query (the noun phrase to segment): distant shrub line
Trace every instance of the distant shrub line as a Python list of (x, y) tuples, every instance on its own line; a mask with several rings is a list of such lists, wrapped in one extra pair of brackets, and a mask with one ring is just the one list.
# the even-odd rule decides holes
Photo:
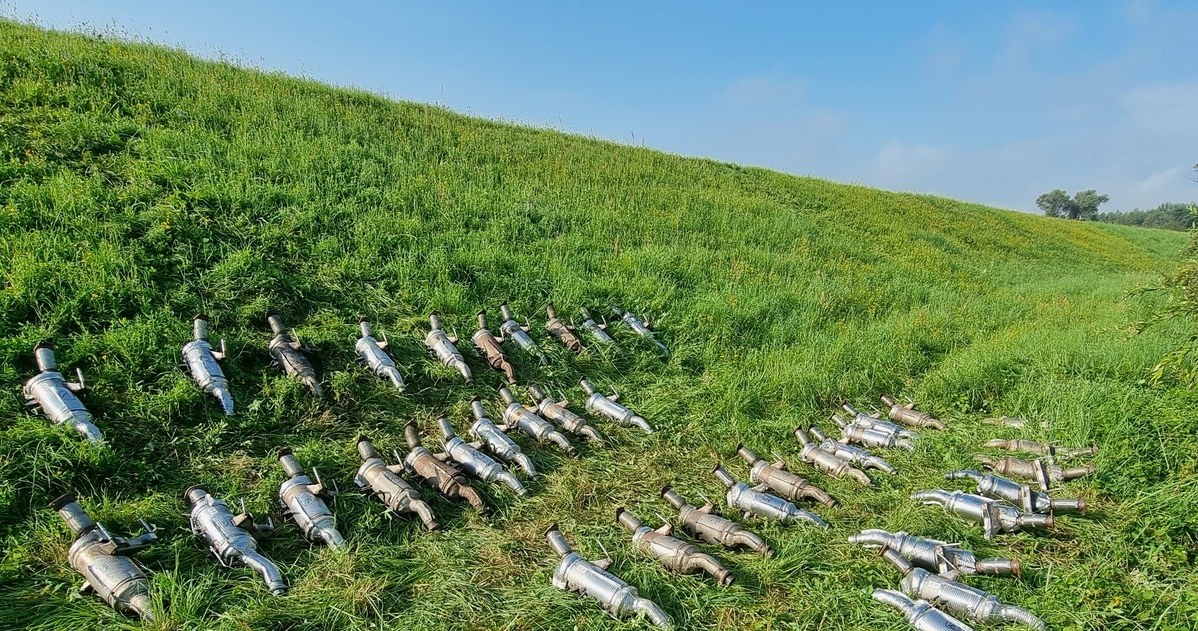
[[(1061, 189), (1055, 189), (1041, 195), (1036, 199), (1036, 203), (1046, 216), (1079, 220), (1094, 220), (1106, 223), (1183, 231), (1193, 229), (1198, 223), (1198, 204), (1194, 203), (1167, 202), (1148, 210), (1115, 211), (1103, 213), (1098, 212), (1099, 207), (1109, 201), (1109, 196), (1099, 194), (1093, 189), (1078, 192), (1071, 196)], [(1198, 164), (1194, 165), (1195, 181), (1198, 181)]]
[(1185, 203), (1169, 202), (1148, 210), (1115, 211), (1097, 214), (1094, 219), (1098, 222), (1182, 231), (1191, 230), (1198, 224), (1198, 206), (1194, 203)]

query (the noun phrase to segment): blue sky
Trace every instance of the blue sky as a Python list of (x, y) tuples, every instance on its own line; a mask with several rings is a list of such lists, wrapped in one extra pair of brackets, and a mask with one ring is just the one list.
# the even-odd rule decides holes
[(1161, 202), (1198, 200), (1193, 168), (1198, 156), (1198, 4), (1144, 1), (1035, 3), (970, 1), (817, 3), (605, 2), (288, 3), (42, 0), (26, 2), (0, 2), (0, 11), (53, 27), (115, 32), (185, 48), (194, 53), (416, 101), (433, 102), (464, 113), (566, 130), (632, 144), (883, 188), (940, 194), (1022, 210), (1035, 210), (1034, 197), (1052, 188), (1097, 189), (1112, 196), (1105, 210), (1153, 207)]

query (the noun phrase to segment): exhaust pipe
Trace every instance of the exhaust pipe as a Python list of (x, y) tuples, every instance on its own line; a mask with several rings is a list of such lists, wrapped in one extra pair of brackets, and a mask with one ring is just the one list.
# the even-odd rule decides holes
[(364, 317), (359, 323), (361, 337), (355, 342), (355, 348), (359, 361), (366, 365), (372, 373), (381, 378), (390, 381), (398, 391), (402, 392), (407, 388), (402, 376), (394, 360), (384, 351), (388, 345), (386, 338), (381, 342), (374, 338), (371, 325)]
[(234, 403), (227, 380), (218, 362), (227, 356), (225, 340), (220, 341), (220, 351), (215, 351), (207, 340), (208, 330), (207, 316), (197, 315), (193, 320), (193, 340), (182, 347), (181, 352), (184, 368), (202, 391), (216, 398), (220, 404), (226, 416), (234, 415)]
[(57, 512), (76, 537), (68, 552), (68, 564), (85, 578), (84, 591), (91, 590), (114, 608), (121, 612), (136, 615), (144, 621), (154, 621), (154, 616), (151, 604), (149, 580), (144, 572), (129, 556), (153, 543), (157, 538), (151, 527), (142, 519), (144, 533), (132, 539), (111, 536), (102, 525), (93, 521), (70, 494), (55, 499), (49, 507)]
[(715, 578), (720, 585), (729, 585), (735, 580), (730, 570), (726, 569), (713, 557), (700, 551), (697, 546), (671, 536), (673, 528), (668, 523), (655, 530), (646, 526), (634, 515), (621, 506), (616, 512), (616, 521), (632, 534), (633, 543), (637, 550), (646, 555), (657, 558), (662, 565), (673, 572), (682, 574), (705, 572)]
[(613, 306), (612, 312), (624, 322), (635, 333), (639, 336), (647, 340), (656, 346), (664, 357), (668, 357), (670, 353), (669, 349), (655, 337), (647, 322), (638, 318), (630, 312), (623, 311), (619, 306)]
[(616, 346), (616, 341), (606, 332), (607, 324), (598, 324), (594, 319), (590, 313), (585, 307), (581, 307), (580, 312), (583, 318), (582, 327), (588, 331), (597, 341), (606, 346)]
[(1004, 439), (994, 439), (985, 443), (984, 447), (1001, 449), (1013, 452), (1025, 452), (1044, 456), (1065, 458), (1090, 457), (1097, 455), (1099, 447), (1095, 446), (1080, 448), (1065, 448), (1029, 440), (1017, 439), (1008, 440)]
[(486, 314), (485, 310), (480, 310), (477, 314), (479, 328), (473, 335), (471, 339), (474, 344), (491, 368), (504, 374), (509, 384), (517, 383), (513, 366), (505, 355), (500, 344), (501, 340), (491, 333), (488, 327)]
[(911, 627), (917, 631), (973, 631), (970, 627), (949, 615), (936, 609), (929, 603), (922, 601), (913, 601), (901, 592), (887, 589), (875, 589), (872, 593), (872, 598), (897, 609), (907, 620)]
[[(853, 418), (850, 422), (868, 429), (875, 429), (913, 441), (918, 439), (918, 433), (892, 422), (856, 410), (852, 405), (845, 403), (840, 407)], [(836, 413), (831, 419), (842, 429), (846, 426), (846, 421)]]
[(792, 503), (782, 498), (754, 489), (743, 483), (735, 480), (719, 463), (712, 468), (713, 475), (727, 488), (726, 501), (729, 506), (741, 509), (746, 513), (785, 524), (803, 522), (808, 522), (825, 529), (830, 527), (828, 523), (814, 513), (797, 507)]
[(568, 456), (573, 457), (577, 456), (577, 451), (564, 435), (557, 431), (553, 425), (535, 413), (536, 408), (528, 407), (517, 401), (509, 389), (501, 386), (499, 393), (507, 406), (503, 414), (504, 429), (514, 428), (536, 440), (541, 444), (552, 443), (564, 451)]
[(1003, 558), (977, 559), (973, 552), (939, 540), (917, 537), (904, 532), (892, 532), (876, 529), (862, 531), (849, 537), (848, 542), (862, 545), (870, 549), (892, 550), (902, 555), (916, 565), (934, 571), (947, 578), (954, 579), (960, 576), (979, 574), (988, 575), (1021, 575), (1021, 567), (1018, 561)]
[(279, 596), (286, 594), (288, 588), (278, 567), (258, 552), (256, 540), (272, 532), (274, 528), (268, 519), (267, 524), (256, 524), (252, 515), (244, 512), (234, 517), (225, 502), (212, 496), (203, 487), (196, 485), (186, 490), (185, 497), (191, 506), (190, 521), (192, 531), (207, 543), (210, 550), (223, 567), (232, 567), (239, 563), (253, 569), (267, 585), (272, 594)]
[(959, 470), (946, 474), (946, 479), (972, 479), (977, 483), (977, 494), (990, 498), (1007, 501), (1026, 513), (1085, 512), (1085, 501), (1080, 499), (1054, 499), (1046, 493), (1034, 491), (1029, 486), (996, 475), (984, 474), (975, 470)]
[(35, 358), (40, 372), (25, 383), (23, 390), (26, 405), (33, 412), (43, 414), (52, 424), (70, 426), (92, 443), (104, 443), (103, 434), (94, 423), (94, 417), (75, 394), (86, 388), (81, 371), (76, 369), (79, 382), (67, 382), (57, 368), (54, 352), (50, 346), (42, 342), (34, 347)]
[(905, 405), (897, 403), (892, 397), (884, 395), (879, 398), (888, 409), (887, 414), (890, 419), (911, 427), (936, 429), (945, 430), (944, 424), (927, 413), (916, 410), (912, 401)]
[(448, 417), (442, 415), (438, 420), (438, 425), (444, 437), (443, 446), (448, 457), (452, 459), (468, 473), (483, 481), (497, 481), (507, 486), (519, 496), (523, 497), (529, 494), (528, 489), (510, 472), (497, 462), (456, 435)]
[(929, 602), (952, 615), (984, 622), (1000, 621), (1020, 623), (1037, 630), (1045, 629), (1044, 622), (1026, 610), (1000, 602), (997, 597), (979, 589), (936, 575), (922, 568), (916, 568), (895, 550), (886, 550), (882, 555), (903, 577), (900, 584), (903, 591), (913, 598)]
[(363, 462), (355, 476), (355, 481), (362, 490), (371, 492), (395, 514), (414, 513), (419, 517), (427, 530), (434, 531), (440, 527), (429, 505), (421, 499), (419, 493), (400, 476), (403, 465), (386, 465), (368, 437), (358, 435), (356, 442), (357, 450)]
[(407, 470), (417, 475), (429, 486), (448, 499), (464, 499), (480, 514), (486, 515), (489, 511), (481, 493), (469, 485), (466, 477), (453, 465), (438, 458), (429, 450), (422, 445), (417, 427), (414, 423), (409, 422), (405, 427), (404, 433), (409, 449), (404, 461)]
[(897, 472), (896, 468), (883, 458), (874, 455), (864, 449), (836, 441), (827, 436), (817, 427), (811, 427), (809, 431), (811, 436), (816, 440), (820, 441), (819, 445), (821, 449), (848, 463), (861, 465), (862, 469), (873, 468), (894, 476)]
[(280, 315), (272, 311), (268, 313), (267, 319), (273, 334), (268, 347), (274, 363), (280, 368), (285, 375), (298, 379), (314, 394), (318, 397), (322, 395), (322, 388), (314, 368), (303, 351), (310, 350), (306, 345), (292, 338)]
[(568, 325), (558, 317), (554, 304), (551, 301), (546, 308), (547, 315), (546, 330), (551, 336), (568, 349), (579, 354), (583, 353), (585, 349), (576, 333), (574, 329)]
[(991, 540), (996, 534), (1036, 529), (1052, 529), (1055, 523), (1052, 515), (1022, 514), (1013, 506), (977, 495), (968, 494), (960, 491), (927, 490), (913, 493), (910, 498), (920, 501), (924, 504), (941, 506), (946, 512), (981, 524), (986, 538)]
[(802, 446), (800, 454), (801, 459), (815, 468), (833, 477), (850, 479), (864, 486), (872, 486), (872, 481), (864, 471), (853, 467), (832, 453), (823, 450), (819, 445), (812, 441), (805, 431), (801, 427), (795, 429), (793, 433)]
[(332, 496), (319, 480), (319, 475), (313, 470), (314, 475), (317, 479), (315, 485), (305, 472), (290, 448), (283, 448), (278, 453), (278, 460), (289, 478), (281, 484), (278, 494), (279, 499), (285, 510), (296, 523), (307, 540), (317, 543), (323, 543), (332, 548), (342, 548), (347, 544), (336, 526), (335, 517), (323, 500)]
[(500, 333), (504, 339), (514, 340), (519, 347), (526, 352), (536, 357), (542, 366), (548, 366), (548, 359), (528, 334), (530, 327), (516, 322), (511, 310), (505, 302), (500, 305), (500, 310), (504, 321), (500, 326)]
[(750, 465), (750, 481), (756, 484), (763, 484), (784, 498), (794, 502), (803, 499), (817, 501), (829, 507), (837, 507), (837, 502), (825, 491), (804, 478), (786, 470), (784, 463), (780, 460), (773, 464), (767, 463), (741, 444), (737, 446), (737, 453)]
[(588, 412), (605, 417), (619, 424), (630, 427), (636, 427), (647, 433), (654, 433), (653, 429), (642, 416), (638, 415), (628, 408), (616, 402), (617, 397), (605, 395), (596, 390), (587, 378), (583, 377), (579, 383), (587, 396), (585, 407)]
[(535, 478), (538, 474), (530, 458), (523, 453), (519, 445), (507, 435), (487, 417), (482, 402), (475, 396), (471, 401), (472, 413), (476, 420), (469, 430), (470, 435), (476, 440), (486, 445), (491, 453), (505, 462), (515, 464), (524, 470), (528, 476)]
[(442, 328), (441, 321), (437, 313), (433, 312), (429, 318), (431, 328), (424, 341), (426, 346), (441, 363), (458, 371), (468, 385), (473, 382), (472, 374), (462, 355), (455, 345), (457, 338), (449, 336)]
[(662, 628), (673, 628), (672, 618), (654, 602), (639, 596), (636, 589), (606, 570), (611, 561), (588, 562), (573, 550), (555, 523), (545, 532), (547, 540), (560, 559), (551, 580), (552, 586), (565, 591), (576, 592), (597, 600), (604, 609), (616, 617), (644, 614), (653, 625)]
[(679, 511), (679, 519), (683, 529), (700, 540), (729, 549), (747, 549), (765, 556), (772, 556), (773, 552), (769, 545), (759, 536), (737, 523), (718, 514), (713, 503), (707, 501), (701, 508), (691, 505), (668, 485), (660, 491), (661, 497)]
[(542, 417), (551, 421), (564, 430), (572, 434), (582, 437), (586, 440), (598, 446), (602, 446), (604, 442), (602, 435), (592, 426), (586, 423), (585, 419), (569, 410), (567, 406), (569, 402), (565, 400), (558, 402), (546, 395), (542, 389), (535, 384), (530, 384), (529, 389), (530, 395), (537, 404), (537, 409)]
[(1064, 469), (1054, 464), (1049, 463), (1042, 459), (1038, 460), (1026, 460), (1008, 457), (1000, 459), (981, 455), (974, 457), (986, 467), (1002, 475), (1008, 475), (1037, 482), (1045, 491), (1054, 484), (1092, 475), (1095, 471), (1095, 467), (1091, 464)]

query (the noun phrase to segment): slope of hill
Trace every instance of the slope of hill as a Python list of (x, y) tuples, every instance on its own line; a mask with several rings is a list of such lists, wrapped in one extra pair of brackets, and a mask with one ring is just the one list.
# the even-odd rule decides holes
[[(141, 554), (163, 614), (150, 628), (307, 629), (572, 629), (641, 628), (641, 621), (612, 622), (595, 604), (549, 586), (555, 560), (541, 533), (554, 521), (588, 558), (611, 552), (614, 570), (690, 628), (903, 629), (899, 616), (869, 599), (869, 588), (895, 585), (898, 577), (871, 553), (844, 542), (860, 528), (889, 528), (962, 543), (984, 556), (1017, 556), (1026, 567), (1023, 579), (977, 579), (971, 582), (1041, 615), (1054, 628), (1191, 628), (1198, 624), (1197, 519), (1198, 395), (1143, 382), (1147, 371), (1184, 331), (1178, 323), (1134, 335), (1148, 298), (1131, 292), (1174, 264), (1186, 237), (1177, 233), (1047, 219), (929, 196), (889, 193), (473, 119), (438, 109), (202, 61), (177, 52), (0, 22), (0, 383), (9, 394), (0, 404), (0, 628), (139, 628), (95, 598), (71, 594), (79, 579), (64, 562), (71, 537), (46, 502), (70, 490), (112, 531), (129, 532), (141, 515), (159, 527), (160, 543)], [(660, 430), (649, 436), (596, 421), (611, 443), (571, 459), (525, 444), (545, 473), (527, 500), (485, 487), (498, 511), (488, 519), (436, 498), (446, 532), (429, 535), (410, 519), (386, 517), (377, 502), (348, 491), (358, 463), (351, 438), (365, 431), (385, 453), (403, 448), (402, 426), (415, 419), (435, 444), (434, 415), (447, 410), (461, 431), (474, 394), (496, 415), (498, 377), (467, 351), (479, 379), (472, 388), (424, 354), (420, 341), (433, 309), (468, 339), (476, 311), (508, 299), (553, 360), (543, 369), (514, 352), (518, 372), (581, 404), (580, 374), (617, 391)], [(656, 493), (668, 483), (693, 500), (723, 495), (709, 469), (717, 460), (745, 479), (735, 444), (779, 455), (842, 501), (837, 509), (816, 508), (833, 530), (752, 524), (779, 552), (771, 559), (720, 553), (739, 580), (731, 588), (669, 573), (633, 550), (613, 511), (624, 505), (652, 524), (675, 515)], [(1085, 518), (1063, 517), (1055, 534), (982, 539), (976, 527), (906, 499), (911, 490), (944, 486), (943, 471), (970, 466), (984, 439), (1000, 436), (1100, 445), (1097, 477), (1065, 486), (1093, 507)], [(247, 571), (220, 569), (188, 530), (182, 490), (197, 482), (264, 515), (275, 510), (281, 445), (343, 488), (334, 508), (353, 547), (343, 553), (309, 547), (289, 524), (264, 546), (294, 587), (281, 601)], [(910, 453), (886, 453), (901, 472), (866, 491), (808, 470), (797, 461), (795, 425), (821, 424), (842, 400), (868, 408), (884, 392), (908, 395), (950, 424)], [(64, 369), (83, 368), (91, 389), (84, 396), (113, 447), (101, 451), (21, 410), (19, 385), (34, 372), (30, 349), (39, 340), (53, 341)], [(565, 315), (616, 304), (651, 314), (674, 356), (663, 362), (625, 333), (618, 352), (572, 356), (548, 340), (541, 325), (547, 294)], [(197, 312), (211, 315), (213, 335), (229, 341), (227, 368), (241, 412), (226, 419), (176, 366)], [(317, 347), (327, 394), (318, 401), (267, 364), (265, 312), (273, 307)], [(359, 314), (385, 329), (412, 387), (401, 397), (354, 365), (352, 346)], [(1003, 415), (1034, 420), (1025, 431), (983, 426), (982, 417)]]

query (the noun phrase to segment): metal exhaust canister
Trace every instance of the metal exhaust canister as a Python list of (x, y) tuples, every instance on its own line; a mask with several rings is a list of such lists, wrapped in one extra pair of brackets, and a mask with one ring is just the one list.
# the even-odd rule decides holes
[(984, 474), (975, 470), (960, 470), (947, 473), (945, 479), (970, 479), (975, 480), (978, 494), (989, 498), (1007, 501), (1026, 513), (1085, 512), (1085, 501), (1080, 499), (1054, 499), (1047, 493), (1032, 490), (1029, 485), (1020, 483), (992, 474)]
[(502, 387), (498, 390), (506, 406), (502, 417), (505, 425), (502, 429), (509, 429), (514, 428), (536, 440), (541, 444), (552, 443), (564, 451), (567, 455), (572, 457), (577, 455), (577, 450), (564, 435), (557, 431), (553, 425), (535, 413), (536, 409), (525, 405), (516, 400), (514, 396), (508, 388)]
[(303, 351), (309, 347), (299, 341), (292, 338), (280, 315), (271, 311), (268, 315), (268, 322), (274, 335), (269, 343), (269, 349), (275, 364), (279, 366), (285, 375), (299, 379), (314, 394), (318, 397), (322, 395), (322, 388), (314, 368)]
[(988, 448), (996, 448), (1014, 452), (1025, 452), (1045, 456), (1064, 458), (1086, 457), (1095, 456), (1099, 451), (1097, 446), (1078, 448), (1066, 448), (1024, 439), (991, 439), (983, 445)]
[(632, 534), (632, 541), (638, 551), (658, 559), (663, 566), (674, 572), (683, 574), (701, 572), (705, 572), (715, 578), (720, 585), (729, 585), (735, 580), (731, 571), (721, 565), (714, 557), (700, 551), (698, 547), (672, 536), (673, 528), (668, 523), (656, 529), (649, 528), (630, 512), (621, 507), (616, 510), (616, 521)]
[(156, 541), (154, 530), (143, 520), (142, 524), (145, 531), (142, 535), (129, 539), (110, 535), (102, 525), (92, 520), (71, 494), (56, 498), (49, 506), (61, 516), (76, 538), (68, 553), (68, 562), (85, 580), (80, 592), (93, 592), (115, 609), (136, 615), (145, 621), (155, 620), (151, 604), (149, 581), (143, 570), (129, 556)]
[(912, 600), (900, 591), (886, 589), (875, 589), (872, 593), (872, 598), (897, 609), (907, 620), (910, 626), (917, 631), (973, 631), (972, 628), (948, 614), (937, 609), (929, 602)]
[(552, 585), (561, 590), (580, 593), (598, 601), (602, 608), (617, 617), (643, 614), (654, 625), (661, 628), (673, 628), (671, 617), (655, 603), (638, 595), (636, 588), (605, 570), (610, 564), (610, 559), (588, 561), (574, 551), (560, 531), (556, 523), (545, 532), (547, 540), (560, 559), (551, 580)]
[(1018, 478), (1029, 479), (1039, 484), (1044, 491), (1055, 484), (1091, 475), (1097, 470), (1090, 464), (1068, 468), (1064, 468), (1048, 462), (1044, 459), (1028, 460), (1009, 457), (997, 458), (979, 455), (974, 458), (983, 464), (985, 468), (990, 469), (1001, 475), (1010, 475)]
[(605, 417), (621, 425), (638, 428), (647, 433), (654, 433), (653, 429), (644, 418), (623, 405), (617, 403), (618, 395), (606, 395), (596, 390), (586, 377), (580, 380), (579, 384), (587, 395), (585, 407), (589, 412)]
[(294, 520), (307, 540), (317, 543), (323, 543), (333, 548), (341, 548), (347, 544), (337, 528), (335, 517), (323, 499), (333, 496), (320, 481), (317, 471), (313, 468), (316, 484), (307, 475), (290, 448), (280, 449), (277, 455), (280, 464), (289, 477), (281, 483), (278, 493), (279, 499), (289, 516)]
[(874, 455), (865, 449), (834, 440), (826, 435), (816, 426), (808, 429), (811, 436), (818, 441), (821, 449), (834, 455), (838, 458), (850, 464), (860, 465), (862, 469), (873, 468), (892, 475), (897, 473), (896, 468), (883, 458)]
[(54, 352), (50, 346), (42, 342), (34, 347), (35, 358), (40, 372), (25, 383), (23, 393), (27, 406), (35, 413), (39, 412), (56, 425), (68, 425), (93, 443), (102, 443), (104, 439), (102, 433), (94, 423), (94, 417), (87, 409), (75, 393), (86, 389), (81, 370), (75, 369), (79, 382), (67, 382), (57, 368)]
[(501, 339), (496, 337), (489, 329), (485, 310), (480, 310), (477, 314), (479, 328), (473, 335), (471, 339), (474, 344), (491, 368), (504, 374), (509, 384), (516, 383), (514, 367), (505, 355), (501, 346)]
[(585, 349), (574, 329), (568, 325), (558, 317), (554, 304), (551, 301), (546, 308), (547, 315), (546, 330), (551, 336), (568, 349), (576, 353), (583, 353)]
[[(913, 441), (919, 438), (918, 433), (903, 426), (856, 410), (851, 404), (845, 403), (840, 407), (852, 417), (851, 423), (867, 428), (879, 430)], [(840, 427), (844, 427), (842, 419), (838, 420), (834, 419)]]
[(356, 440), (356, 446), (360, 457), (363, 462), (355, 476), (355, 481), (361, 489), (369, 491), (395, 514), (414, 513), (418, 516), (427, 530), (434, 531), (440, 527), (430, 506), (420, 498), (420, 494), (399, 475), (404, 469), (404, 464), (386, 465), (378, 451), (374, 447), (369, 438), (359, 435)]
[(234, 415), (234, 403), (227, 380), (218, 362), (227, 356), (225, 340), (220, 340), (220, 351), (215, 351), (207, 340), (208, 330), (208, 321), (205, 315), (197, 315), (193, 320), (193, 340), (182, 347), (181, 353), (186, 370), (202, 391), (216, 398), (220, 403), (225, 415)]
[(273, 526), (269, 521), (265, 524), (256, 524), (252, 515), (246, 512), (234, 516), (225, 502), (212, 496), (203, 487), (196, 485), (186, 490), (185, 497), (192, 507), (190, 514), (191, 530), (208, 544), (209, 549), (223, 567), (232, 567), (237, 564), (245, 565), (258, 573), (274, 595), (284, 595), (288, 588), (278, 567), (257, 550), (257, 539), (273, 531)]
[(589, 311), (584, 307), (580, 307), (580, 313), (584, 319), (581, 325), (586, 330), (600, 343), (607, 346), (615, 346), (616, 342), (607, 331), (607, 326), (606, 321), (603, 325), (596, 322)]
[(984, 535), (988, 540), (1000, 533), (1007, 533), (1033, 529), (1052, 529), (1055, 524), (1053, 515), (1023, 514), (1015, 507), (996, 500), (959, 491), (933, 490), (926, 490), (913, 493), (910, 498), (921, 501), (925, 505), (939, 505), (947, 512), (982, 525)]
[(485, 445), (491, 453), (503, 461), (517, 465), (530, 477), (536, 477), (538, 474), (533, 463), (527, 454), (523, 453), (521, 447), (486, 416), (482, 401), (477, 397), (473, 397), (470, 402), (472, 411), (475, 421), (469, 429), (470, 435), (481, 444)]
[(742, 445), (737, 445), (737, 452), (750, 466), (750, 479), (753, 483), (764, 485), (788, 500), (795, 501), (805, 499), (817, 501), (829, 507), (837, 507), (837, 502), (827, 492), (813, 484), (808, 480), (787, 470), (781, 460), (770, 464)]
[(717, 463), (712, 469), (713, 473), (727, 489), (726, 501), (729, 506), (741, 509), (747, 515), (752, 515), (785, 524), (790, 523), (807, 522), (826, 529), (830, 527), (828, 523), (812, 512), (799, 508), (789, 501), (749, 486), (736, 480)]
[(654, 336), (648, 323), (638, 318), (630, 312), (625, 311), (615, 305), (611, 311), (624, 322), (635, 333), (639, 336), (649, 341), (659, 348), (664, 356), (669, 356), (670, 352), (668, 348)]
[(952, 615), (985, 622), (997, 621), (1016, 622), (1038, 630), (1046, 628), (1043, 621), (1025, 609), (1000, 602), (998, 598), (986, 592), (940, 576), (922, 568), (915, 567), (905, 558), (895, 550), (886, 550), (882, 557), (903, 575), (900, 585), (903, 591), (910, 596), (931, 603)]
[(501, 315), (504, 319), (500, 326), (500, 333), (504, 340), (514, 340), (519, 347), (526, 352), (536, 357), (542, 366), (548, 365), (548, 359), (533, 340), (528, 333), (531, 327), (517, 323), (507, 302), (500, 304)]
[(879, 398), (887, 408), (887, 415), (890, 419), (911, 427), (945, 430), (944, 423), (927, 413), (916, 410), (913, 402), (909, 400), (906, 405), (898, 403), (891, 397), (884, 395)]
[(537, 404), (537, 409), (542, 417), (553, 422), (562, 429), (572, 434), (582, 437), (593, 444), (600, 445), (604, 444), (604, 439), (597, 429), (590, 425), (580, 416), (568, 409), (568, 400), (557, 401), (551, 398), (537, 384), (530, 384), (529, 389), (530, 395)]
[(417, 426), (410, 422), (405, 426), (404, 435), (410, 450), (403, 460), (408, 471), (418, 476), (430, 487), (434, 489), (447, 499), (464, 499), (480, 514), (486, 515), (489, 510), (481, 493), (470, 485), (464, 474), (449, 462), (442, 460), (422, 445)]
[(965, 575), (1021, 575), (1021, 566), (1017, 560), (1003, 558), (977, 559), (973, 552), (939, 540), (918, 537), (901, 531), (894, 533), (878, 529), (869, 529), (850, 536), (849, 542), (863, 545), (867, 548), (873, 549), (894, 550), (915, 564), (952, 579)]
[(719, 514), (714, 504), (708, 500), (701, 508), (688, 503), (685, 499), (670, 487), (666, 486), (660, 492), (661, 497), (679, 511), (679, 519), (683, 529), (700, 540), (730, 549), (747, 549), (766, 556), (771, 556), (773, 552), (765, 540), (742, 525)]
[(800, 458), (818, 470), (837, 478), (849, 478), (864, 486), (870, 486), (873, 482), (865, 472), (852, 466), (832, 453), (823, 450), (818, 444), (814, 442), (802, 428), (798, 426), (793, 433), (802, 446)]
[(529, 495), (529, 491), (516, 476), (505, 468), (498, 462), (458, 436), (455, 432), (447, 416), (442, 415), (437, 421), (444, 438), (443, 447), (448, 457), (454, 460), (465, 471), (483, 481), (497, 481), (505, 485), (521, 497)]
[(372, 373), (381, 378), (390, 381), (398, 391), (402, 392), (407, 388), (404, 380), (394, 360), (385, 350), (388, 345), (385, 336), (383, 341), (379, 341), (374, 337), (371, 325), (367, 319), (363, 318), (359, 323), (361, 337), (355, 342), (355, 348), (359, 361), (366, 365)]
[(467, 384), (472, 383), (473, 379), (471, 371), (464, 358), (455, 345), (457, 338), (449, 336), (443, 329), (438, 313), (434, 312), (429, 317), (431, 328), (424, 341), (426, 346), (441, 363), (458, 371), (463, 377)]

